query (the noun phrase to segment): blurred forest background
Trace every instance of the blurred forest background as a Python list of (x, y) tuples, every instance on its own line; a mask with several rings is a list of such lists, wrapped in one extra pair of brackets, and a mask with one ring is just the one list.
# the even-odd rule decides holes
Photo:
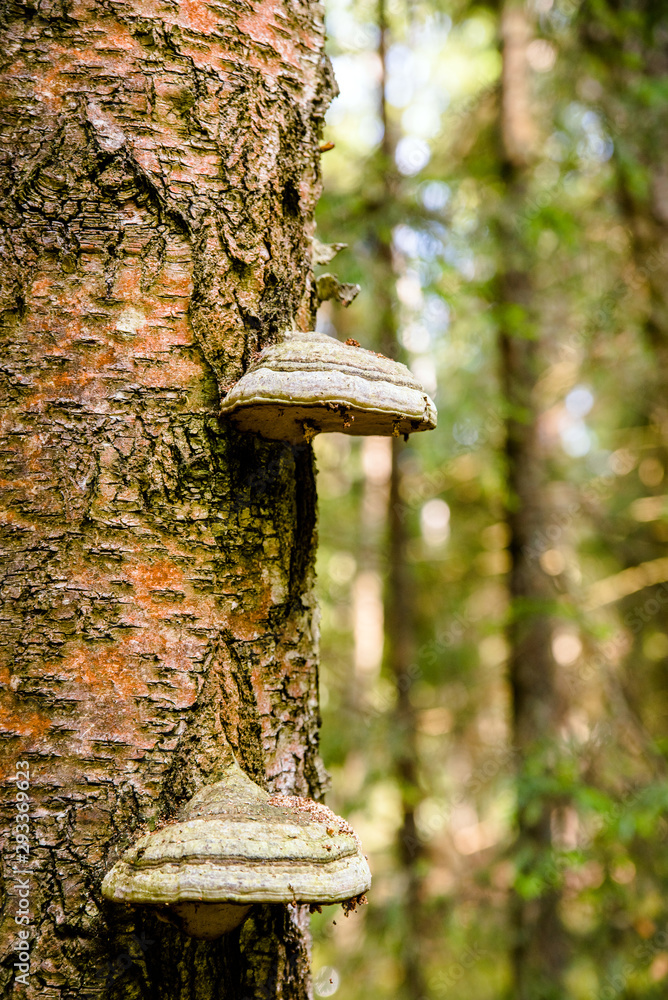
[(406, 361), (433, 396), (440, 412), (438, 430), (399, 442), (328, 435), (316, 439), (320, 512), (319, 592), (322, 609), (322, 754), (333, 779), (328, 804), (351, 819), (363, 839), (375, 879), (368, 905), (346, 919), (331, 907), (313, 918), (315, 991), (318, 997), (480, 1000), (664, 998), (668, 987), (668, 672), (668, 9), (652, 0), (551, 0), (483, 5), (451, 0), (327, 0), (329, 47), (340, 92), (329, 114), (317, 235), (322, 242), (349, 244), (327, 269), (363, 287), (350, 309), (324, 303), (319, 327)]

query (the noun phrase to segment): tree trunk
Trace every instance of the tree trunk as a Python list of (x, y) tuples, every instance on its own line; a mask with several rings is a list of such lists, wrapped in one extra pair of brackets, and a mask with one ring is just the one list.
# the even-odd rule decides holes
[[(312, 328), (315, 307), (309, 241), (319, 184), (318, 136), (333, 88), (323, 51), (324, 29), (320, 4), (282, 0), (144, 0), (133, 5), (116, 0), (7, 0), (0, 15), (1, 260), (0, 316), (4, 342), (2, 606), (3, 770), (7, 783), (2, 829), (10, 832), (29, 772), (29, 857), (17, 850), (16, 825), (4, 845), (1, 995), (31, 998), (308, 998), (308, 916), (303, 907), (259, 906), (241, 929), (213, 942), (194, 941), (147, 910), (108, 904), (99, 895), (102, 876), (143, 827), (169, 817), (203, 784), (213, 781), (226, 742), (249, 775), (273, 791), (322, 797), (323, 773), (318, 755), (317, 649), (313, 589), (316, 501), (312, 451), (236, 433), (217, 417), (220, 395), (240, 376), (255, 353), (287, 327)], [(22, 897), (29, 898), (30, 972), (23, 976), (17, 950)]]
[[(385, 663), (395, 685), (397, 699), (391, 722), (393, 733), (393, 765), (401, 796), (401, 822), (397, 836), (398, 857), (403, 887), (403, 916), (399, 954), (401, 966), (402, 997), (418, 1000), (426, 995), (424, 915), (421, 871), (424, 866), (424, 846), (417, 834), (416, 811), (420, 801), (418, 748), (416, 743), (417, 715), (411, 695), (414, 673), (415, 640), (414, 601), (415, 585), (407, 559), (409, 533), (405, 515), (402, 489), (403, 475), (401, 460), (402, 441), (392, 437), (391, 463), (387, 518), (388, 532), (388, 562), (384, 601)], [(395, 164), (396, 141), (392, 134), (385, 92), (387, 46), (390, 38), (385, 0), (378, 0), (379, 54), (382, 69), (381, 84), (381, 117), (383, 124), (383, 138), (380, 149), (382, 188), (381, 202), (377, 207), (377, 230), (375, 234), (378, 280), (377, 296), (380, 348), (383, 353), (396, 358), (401, 352), (398, 335), (397, 303), (394, 292), (396, 280), (392, 249), (392, 218), (400, 193), (400, 183)]]
[[(561, 709), (551, 648), (552, 624), (547, 608), (555, 594), (553, 584), (535, 556), (535, 539), (543, 537), (551, 522), (545, 496), (545, 470), (538, 439), (539, 411), (534, 389), (546, 362), (531, 274), (531, 259), (521, 231), (534, 144), (526, 51), (532, 34), (525, 8), (508, 0), (503, 8), (501, 22), (503, 53), (501, 104), (502, 175), (507, 179), (505, 213), (500, 233), (505, 266), (499, 277), (500, 349), (503, 390), (508, 412), (506, 423), (506, 459), (508, 498), (507, 521), (509, 528), (511, 618), (508, 633), (510, 651), (508, 668), (512, 694), (513, 744), (519, 752), (520, 770), (535, 769), (537, 762), (541, 776), (548, 765), (550, 743), (557, 738)], [(517, 1000), (542, 1000), (563, 995), (560, 983), (564, 969), (565, 940), (558, 914), (559, 893), (555, 886), (543, 884), (539, 895), (528, 899), (520, 890), (514, 894), (513, 997)], [(539, 872), (551, 845), (551, 813), (555, 803), (540, 790), (526, 795), (521, 773), (517, 853), (530, 873)]]

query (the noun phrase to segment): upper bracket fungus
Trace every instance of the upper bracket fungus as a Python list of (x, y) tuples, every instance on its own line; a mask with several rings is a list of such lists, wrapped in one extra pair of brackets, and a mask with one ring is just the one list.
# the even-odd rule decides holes
[(200, 789), (181, 811), (178, 821), (143, 836), (111, 869), (102, 883), (102, 894), (111, 901), (170, 908), (169, 912), (192, 937), (214, 939), (242, 923), (254, 903), (308, 903), (318, 905), (354, 900), (368, 890), (372, 878), (358, 839), (347, 823), (326, 807), (304, 798), (271, 796), (249, 779), (233, 760), (218, 783)]
[(221, 413), (227, 415), (240, 430), (255, 432), (268, 439), (298, 443), (311, 440), (318, 432), (337, 431), (353, 435), (407, 435), (415, 431), (434, 429), (438, 414), (431, 399), (406, 366), (384, 356), (364, 349), (353, 343), (342, 343), (330, 336), (313, 332), (289, 332), (282, 341), (267, 348), (228, 393), (222, 404)]

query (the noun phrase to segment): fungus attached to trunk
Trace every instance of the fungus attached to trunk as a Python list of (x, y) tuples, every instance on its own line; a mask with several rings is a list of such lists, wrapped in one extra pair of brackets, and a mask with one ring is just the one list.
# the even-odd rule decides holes
[(266, 349), (230, 391), (222, 403), (221, 412), (229, 417), (239, 429), (258, 433), (265, 438), (295, 442), (309, 441), (319, 432), (337, 431), (353, 435), (407, 435), (413, 432), (432, 429), (436, 426), (437, 412), (431, 399), (406, 366), (352, 343), (342, 343), (326, 334), (289, 332), (281, 342)]
[(254, 903), (309, 903), (315, 906), (353, 900), (369, 889), (371, 877), (357, 837), (347, 823), (326, 807), (304, 798), (271, 796), (248, 778), (235, 762), (229, 765), (222, 780), (201, 790), (184, 806), (178, 821), (146, 835), (129, 849), (107, 874), (102, 884), (102, 893), (110, 901), (169, 908), (166, 914), (173, 916), (190, 936), (213, 940), (242, 923)]

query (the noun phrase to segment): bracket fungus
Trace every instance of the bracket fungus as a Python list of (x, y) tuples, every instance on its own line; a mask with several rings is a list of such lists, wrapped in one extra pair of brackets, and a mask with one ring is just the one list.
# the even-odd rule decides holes
[(111, 901), (168, 908), (166, 915), (171, 915), (190, 936), (212, 940), (242, 923), (254, 903), (309, 903), (314, 906), (354, 900), (368, 890), (372, 877), (356, 836), (347, 823), (326, 807), (304, 798), (270, 795), (249, 779), (233, 760), (218, 783), (200, 789), (181, 811), (178, 821), (143, 836), (109, 871), (102, 884), (102, 894)]
[(337, 431), (353, 435), (407, 435), (413, 432), (432, 429), (436, 426), (437, 412), (431, 399), (406, 366), (384, 356), (362, 348), (354, 342), (342, 343), (326, 334), (291, 331), (282, 341), (265, 349), (225, 397), (221, 407), (221, 414), (227, 415), (240, 430), (255, 432), (266, 438), (297, 443), (310, 440), (319, 432)]

